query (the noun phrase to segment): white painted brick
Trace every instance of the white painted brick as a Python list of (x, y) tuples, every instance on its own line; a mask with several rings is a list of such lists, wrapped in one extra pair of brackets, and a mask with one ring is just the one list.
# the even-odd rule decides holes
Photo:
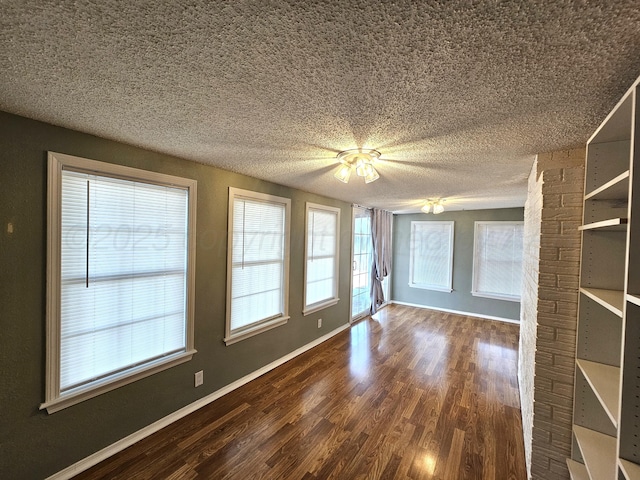
[(548, 300), (552, 300), (560, 302), (577, 302), (578, 295), (577, 290), (561, 290), (557, 288), (551, 288), (541, 285), (539, 285), (538, 293), (539, 297)]
[(539, 257), (541, 262), (552, 260), (559, 260), (559, 249), (554, 247), (540, 247)]
[[(563, 250), (571, 249), (571, 250), (580, 248), (580, 238), (575, 236), (571, 236), (559, 234), (541, 234), (541, 246), (546, 247), (556, 247), (560, 248), (560, 256)], [(562, 259), (562, 256), (559, 257)]]
[(538, 295), (538, 312), (543, 313), (548, 313), (552, 314), (556, 312), (557, 304), (555, 301), (550, 300), (540, 299)]
[(577, 228), (582, 224), (581, 220), (577, 220), (564, 220), (560, 222), (561, 226), (561, 233), (564, 235), (572, 235), (580, 239), (580, 232)]
[(558, 169), (548, 170), (543, 173), (543, 189), (542, 187), (543, 196), (549, 186), (554, 185), (561, 185), (563, 182), (563, 174), (562, 170)]
[(547, 195), (543, 197), (543, 208), (559, 208), (563, 206), (563, 195), (559, 193), (551, 195)]
[(543, 220), (571, 220), (576, 218), (582, 215), (582, 209), (578, 207), (560, 207), (558, 208), (543, 208), (542, 215)]
[(553, 288), (557, 286), (557, 284), (558, 276), (552, 273), (541, 273), (538, 278), (538, 282), (540, 286), (549, 287)]
[[(556, 405), (567, 406), (571, 407), (573, 404), (573, 399), (571, 398), (559, 395), (549, 392), (542, 392), (536, 389), (534, 393), (534, 397), (536, 401), (547, 402)], [(535, 427), (535, 418), (534, 420), (534, 429)]]
[(557, 184), (552, 184), (545, 186), (543, 190), (543, 194), (555, 194), (560, 193), (558, 194), (569, 193), (579, 193), (583, 192), (583, 186), (578, 184), (569, 184), (561, 182)]
[[(559, 259), (562, 261), (575, 261), (580, 262), (580, 253), (579, 248), (559, 248)], [(576, 246), (579, 247), (579, 245)]]
[(577, 314), (578, 308), (577, 304), (578, 298), (578, 294), (576, 290), (575, 296), (575, 300), (567, 302), (563, 301), (558, 301), (556, 304), (556, 311), (559, 315), (572, 318), (574, 319), (573, 328), (568, 328), (575, 331), (577, 320)]
[(578, 207), (582, 208), (583, 200), (584, 196), (579, 193), (566, 193), (561, 195), (561, 206), (566, 207)]
[(559, 262), (561, 261), (550, 262), (548, 261), (539, 267), (541, 272), (554, 273), (571, 275), (576, 273), (579, 269), (579, 262)]
[(573, 397), (573, 384), (568, 384), (561, 382), (553, 382), (552, 392), (559, 395), (571, 398)]
[(561, 234), (564, 222), (565, 221), (542, 221), (540, 228), (540, 233), (544, 235), (547, 234)]
[(559, 274), (561, 275), (557, 275), (557, 284), (559, 288), (568, 289), (575, 291), (577, 291), (579, 287), (579, 275), (563, 275)]
[(546, 325), (554, 327), (563, 328), (570, 328), (575, 325), (576, 321), (573, 318), (560, 315), (553, 315), (547, 314), (543, 315), (539, 314), (537, 320), (540, 325)]
[[(528, 465), (532, 479), (567, 480), (569, 476), (563, 463), (571, 448), (571, 427), (574, 368), (575, 336), (581, 235), (577, 228), (581, 224), (585, 148), (539, 154), (529, 178), (527, 203), (525, 207), (525, 268), (523, 300), (521, 306), (520, 371), (523, 424)], [(531, 365), (531, 356), (536, 362)]]
[(578, 185), (582, 190), (584, 179), (584, 168), (568, 168), (563, 170), (563, 181), (569, 184)]

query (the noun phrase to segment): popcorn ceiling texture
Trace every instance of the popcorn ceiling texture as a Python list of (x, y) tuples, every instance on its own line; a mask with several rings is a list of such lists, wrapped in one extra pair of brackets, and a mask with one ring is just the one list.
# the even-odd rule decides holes
[[(252, 1), (162, 0), (138, 2), (0, 0), (0, 106), (2, 110), (340, 199), (402, 212), (417, 211), (427, 197), (447, 197), (450, 210), (524, 206), (528, 175), (536, 153), (581, 146), (640, 72), (640, 8), (635, 0), (600, 1), (400, 1)], [(381, 179), (367, 186), (359, 177), (344, 185), (333, 178), (338, 151), (356, 147), (378, 148), (383, 157), (377, 164)]]

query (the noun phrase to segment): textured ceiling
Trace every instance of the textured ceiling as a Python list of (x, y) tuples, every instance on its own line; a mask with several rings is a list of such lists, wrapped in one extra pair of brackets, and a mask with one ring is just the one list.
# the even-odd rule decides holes
[[(6, 111), (356, 203), (403, 212), (416, 211), (428, 197), (445, 197), (450, 210), (523, 206), (526, 194), (526, 178), (536, 153), (582, 145), (640, 72), (640, 6), (636, 1), (419, 1), (252, 1), (162, 0), (133, 2), (108, 0), (0, 1), (0, 109)], [(383, 155), (377, 165), (381, 178), (368, 186), (354, 176), (347, 186), (332, 178), (338, 151), (356, 147), (377, 148)]]

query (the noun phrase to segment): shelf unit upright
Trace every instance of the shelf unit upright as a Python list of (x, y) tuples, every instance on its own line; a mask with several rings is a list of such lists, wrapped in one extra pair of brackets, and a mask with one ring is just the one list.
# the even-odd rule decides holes
[[(585, 180), (584, 213), (582, 239), (579, 311), (578, 316), (574, 402), (572, 458), (566, 460), (572, 480), (640, 480), (640, 130), (639, 77), (588, 141)], [(637, 218), (631, 218), (634, 210)]]

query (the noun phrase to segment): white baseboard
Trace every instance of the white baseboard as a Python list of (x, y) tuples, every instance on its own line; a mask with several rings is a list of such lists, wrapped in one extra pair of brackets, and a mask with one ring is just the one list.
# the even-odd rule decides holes
[(471, 312), (467, 312), (455, 310), (432, 306), (423, 305), (399, 301), (395, 300), (391, 300), (390, 303), (407, 306), (444, 312), (467, 316), (471, 316), (486, 319), (493, 320), (520, 325), (520, 321), (501, 317), (487, 315)]
[(66, 468), (47, 478), (46, 480), (67, 480), (99, 463), (178, 420), (205, 406), (223, 396), (270, 371), (327, 340), (341, 332), (350, 328), (351, 324), (346, 324), (338, 328), (255, 371), (208, 395), (139, 430)]

